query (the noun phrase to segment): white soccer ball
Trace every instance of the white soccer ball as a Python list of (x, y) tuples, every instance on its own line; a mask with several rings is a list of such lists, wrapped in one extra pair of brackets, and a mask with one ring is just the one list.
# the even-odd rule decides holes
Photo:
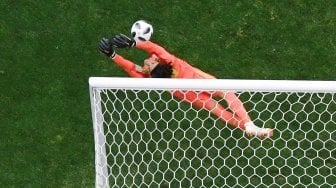
[(137, 41), (146, 41), (150, 40), (151, 36), (153, 33), (153, 29), (152, 25), (147, 22), (144, 20), (137, 20), (132, 26), (131, 30), (131, 34), (134, 40)]

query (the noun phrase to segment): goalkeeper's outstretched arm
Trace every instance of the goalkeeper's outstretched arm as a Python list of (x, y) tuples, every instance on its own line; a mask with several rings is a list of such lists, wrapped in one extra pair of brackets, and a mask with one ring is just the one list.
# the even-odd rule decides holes
[(164, 63), (170, 63), (174, 61), (175, 57), (175, 56), (170, 53), (165, 49), (157, 44), (154, 43), (150, 41), (139, 41), (137, 42), (133, 39), (123, 34), (118, 34), (112, 39), (111, 44), (116, 47), (119, 48), (135, 47), (139, 49), (141, 49), (152, 55), (153, 54), (154, 54)]
[(145, 78), (149, 76), (141, 72), (141, 67), (130, 61), (117, 54), (116, 54), (114, 58), (111, 58), (113, 62), (114, 62), (123, 69), (126, 73), (132, 77), (143, 78)]
[(175, 58), (175, 56), (168, 52), (166, 49), (159, 45), (153, 42), (149, 41), (139, 41), (141, 42), (137, 42), (135, 46), (139, 49), (143, 50), (150, 54), (155, 54), (159, 59), (163, 61), (163, 63), (169, 63), (174, 62)]
[(128, 74), (132, 77), (137, 77), (144, 78), (149, 76), (141, 72), (141, 67), (130, 61), (117, 54), (116, 53), (112, 46), (111, 42), (108, 39), (104, 38), (99, 42), (99, 51), (104, 54), (108, 56), (114, 62), (119, 66)]

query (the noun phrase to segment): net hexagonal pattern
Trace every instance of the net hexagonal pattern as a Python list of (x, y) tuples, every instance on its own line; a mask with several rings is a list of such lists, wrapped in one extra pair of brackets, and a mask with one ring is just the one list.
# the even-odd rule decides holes
[[(261, 127), (274, 128), (275, 132), (274, 137), (262, 140), (255, 137), (247, 137), (242, 130), (228, 125), (210, 112), (202, 109), (193, 108), (191, 104), (175, 99), (168, 91), (156, 90), (100, 89), (96, 94), (94, 103), (97, 122), (101, 122), (101, 127), (95, 127), (96, 161), (96, 170), (99, 176), (105, 182), (102, 186), (119, 187), (243, 187), (249, 186), (256, 187), (336, 187), (336, 93), (270, 92), (238, 92), (237, 94), (244, 104), (256, 125)], [(226, 101), (220, 101), (224, 106)]]

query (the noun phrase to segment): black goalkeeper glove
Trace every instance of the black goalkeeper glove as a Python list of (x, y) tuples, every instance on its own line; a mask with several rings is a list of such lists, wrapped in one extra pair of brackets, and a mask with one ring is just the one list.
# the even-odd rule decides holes
[(116, 54), (114, 49), (113, 48), (111, 43), (108, 39), (104, 38), (100, 40), (99, 45), (99, 51), (102, 53), (106, 54), (108, 57), (113, 58), (115, 57), (115, 53)]
[(134, 47), (136, 44), (135, 40), (130, 38), (123, 34), (118, 34), (120, 35), (116, 35), (112, 40), (112, 44), (117, 47), (119, 48)]

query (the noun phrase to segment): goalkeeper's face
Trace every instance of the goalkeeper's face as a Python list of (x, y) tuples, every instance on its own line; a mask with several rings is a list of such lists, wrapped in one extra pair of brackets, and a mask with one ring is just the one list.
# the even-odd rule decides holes
[(160, 63), (156, 61), (151, 59), (146, 59), (144, 62), (144, 66), (142, 68), (142, 72), (146, 74), (150, 74), (150, 72)]

